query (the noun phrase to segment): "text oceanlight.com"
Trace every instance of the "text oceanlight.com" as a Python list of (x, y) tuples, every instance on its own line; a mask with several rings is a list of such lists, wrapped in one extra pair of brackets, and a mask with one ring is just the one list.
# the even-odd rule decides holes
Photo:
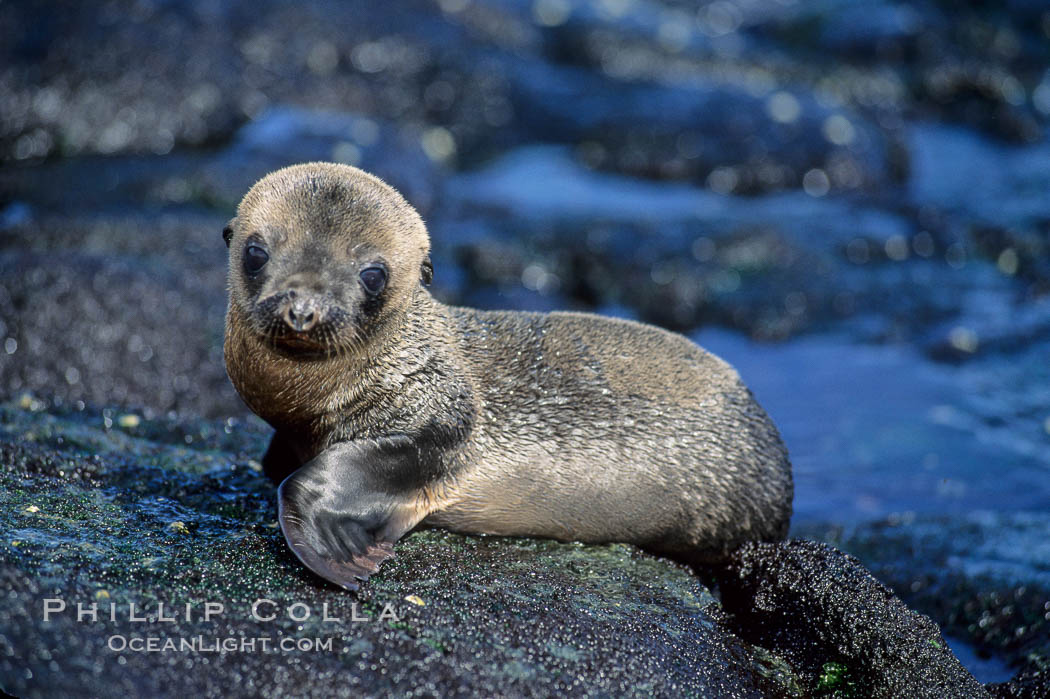
[(230, 653), (239, 652), (252, 653), (333, 651), (333, 638), (258, 637), (252, 638), (235, 637), (211, 638), (202, 636), (188, 637), (127, 636), (118, 634), (108, 637), (107, 647), (114, 652), (182, 652), (205, 653)]

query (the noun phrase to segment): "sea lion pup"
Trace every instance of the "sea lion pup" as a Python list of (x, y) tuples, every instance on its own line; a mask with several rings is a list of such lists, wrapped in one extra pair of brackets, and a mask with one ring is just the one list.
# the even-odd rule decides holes
[(745, 540), (780, 540), (787, 534), (793, 490), (789, 458), (775, 427), (730, 366), (683, 337), (651, 326), (581, 313), (490, 312), (442, 305), (430, 295), (429, 235), (418, 213), (393, 189), (369, 173), (343, 165), (312, 163), (277, 170), (251, 187), (223, 234), (230, 251), (225, 351), (228, 375), (248, 406), (277, 430), (263, 461), (267, 473), (279, 483), (279, 524), (293, 552), (316, 574), (352, 590), (393, 553), (393, 543), (420, 522), (464, 533), (531, 536), (588, 542), (627, 542), (695, 564), (716, 560)]

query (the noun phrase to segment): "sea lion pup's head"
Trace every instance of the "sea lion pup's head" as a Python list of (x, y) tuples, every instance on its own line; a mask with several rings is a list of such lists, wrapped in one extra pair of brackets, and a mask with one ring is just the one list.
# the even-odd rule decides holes
[(336, 355), (363, 346), (375, 331), (407, 308), (418, 285), (430, 282), (429, 239), (421, 218), (398, 192), (374, 176), (351, 166), (323, 163), (308, 163), (277, 170), (257, 182), (241, 201), (236, 216), (222, 232), (229, 249), (229, 274), (230, 311), (261, 343), (279, 353), (302, 359)]

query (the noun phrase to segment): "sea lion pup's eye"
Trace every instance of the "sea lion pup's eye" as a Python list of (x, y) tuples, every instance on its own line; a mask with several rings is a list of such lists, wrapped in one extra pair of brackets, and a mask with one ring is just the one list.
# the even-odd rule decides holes
[(371, 295), (375, 296), (382, 292), (386, 285), (387, 281), (387, 273), (384, 267), (377, 265), (374, 265), (364, 268), (360, 273), (361, 282), (366, 292)]
[(244, 248), (243, 265), (246, 273), (253, 275), (258, 273), (269, 260), (269, 256), (265, 249), (259, 245), (254, 243), (250, 243)]

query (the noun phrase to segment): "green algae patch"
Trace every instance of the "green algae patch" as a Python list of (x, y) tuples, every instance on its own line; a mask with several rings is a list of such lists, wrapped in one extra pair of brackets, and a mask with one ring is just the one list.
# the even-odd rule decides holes
[(817, 696), (841, 697), (845, 698), (862, 696), (863, 694), (858, 688), (856, 682), (851, 678), (848, 666), (842, 663), (829, 661), (822, 666), (818, 679), (816, 690)]

